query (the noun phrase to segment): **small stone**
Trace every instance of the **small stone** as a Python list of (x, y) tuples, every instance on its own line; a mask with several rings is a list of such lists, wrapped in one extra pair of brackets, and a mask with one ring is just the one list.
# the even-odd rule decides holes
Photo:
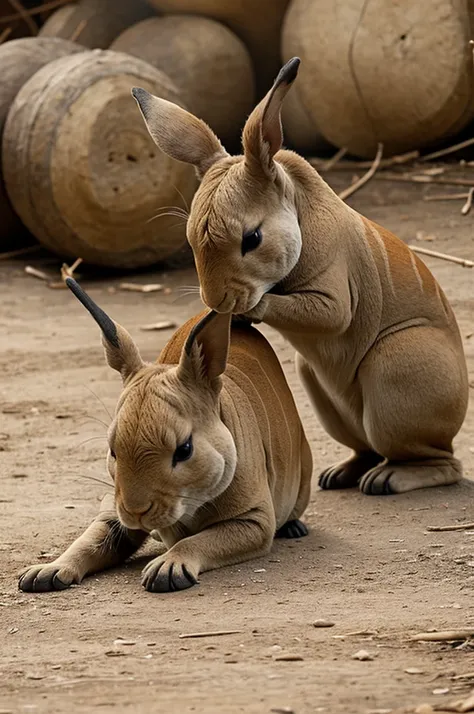
[(19, 479), (27, 478), (28, 476), (28, 474), (24, 473), (14, 473), (13, 475), (12, 473), (12, 478)]
[(119, 638), (115, 640), (114, 641), (113, 645), (118, 646), (116, 645), (125, 646), (132, 646), (136, 645), (136, 641)]
[(106, 652), (105, 650), (105, 655), (109, 657), (114, 657), (125, 656), (125, 652), (124, 652), (121, 650), (107, 650)]
[(265, 573), (266, 571), (266, 569), (264, 568), (257, 568), (259, 569), (254, 569), (253, 573)]
[(304, 661), (304, 658), (300, 655), (287, 653), (289, 654), (284, 654), (278, 655), (274, 658), (276, 662), (277, 661), (286, 661), (290, 662), (299, 661)]
[(144, 657), (145, 659), (149, 659), (153, 658), (153, 654), (149, 653), (150, 654), (146, 654)]
[(335, 623), (331, 621), (323, 619), (318, 619), (313, 622), (313, 626), (317, 628), (330, 628), (335, 626)]
[(63, 667), (62, 666), (61, 664), (56, 664), (58, 665), (52, 665), (51, 668), (53, 670), (59, 670)]
[(41, 680), (45, 678), (45, 675), (44, 675), (32, 673), (26, 675), (26, 679), (33, 680)]
[(156, 646), (156, 642), (148, 642), (145, 644), (149, 647), (153, 647)]
[(14, 634), (18, 632), (19, 630), (19, 628), (17, 627), (11, 627), (8, 631), (9, 634)]
[(352, 655), (352, 659), (353, 659), (361, 661), (371, 661), (374, 659), (372, 655), (370, 655), (370, 653), (365, 650), (361, 649)]
[(65, 504), (64, 508), (67, 509), (75, 509), (75, 505), (71, 504)]
[(419, 669), (420, 668), (413, 667), (409, 667), (405, 669), (404, 672), (411, 675), (424, 674), (424, 671)]
[(444, 695), (449, 693), (450, 689), (448, 688), (437, 688), (432, 691), (433, 695)]
[(295, 712), (292, 708), (288, 707), (276, 707), (270, 709), (270, 712), (276, 714), (295, 714)]

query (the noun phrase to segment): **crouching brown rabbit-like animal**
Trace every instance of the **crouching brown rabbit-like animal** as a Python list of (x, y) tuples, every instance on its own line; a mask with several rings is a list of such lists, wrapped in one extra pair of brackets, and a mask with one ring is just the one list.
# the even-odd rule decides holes
[(461, 464), (453, 455), (452, 441), (464, 421), (468, 396), (467, 370), (459, 331), (450, 304), (427, 267), (399, 238), (352, 210), (334, 193), (309, 163), (293, 152), (282, 150), (281, 104), (296, 76), (300, 60), (296, 57), (284, 66), (270, 91), (250, 115), (243, 132), (243, 156), (229, 156), (208, 126), (176, 105), (136, 88), (132, 91), (156, 144), (174, 159), (194, 164), (202, 181), (193, 200), (186, 231), (194, 253), (204, 303), (219, 313), (234, 312), (275, 327), (296, 348), (299, 373), (323, 426), (332, 437), (353, 450), (352, 457), (323, 471), (319, 483), (323, 489), (358, 486), (366, 494), (400, 493), (419, 488), (452, 484), (462, 478)]
[(100, 326), (108, 364), (121, 374), (124, 386), (109, 433), (108, 469), (115, 484), (115, 496), (105, 497), (99, 514), (86, 531), (54, 563), (29, 567), (19, 578), (20, 590), (37, 592), (64, 589), (91, 574), (121, 563), (137, 550), (152, 531), (158, 531), (166, 552), (149, 562), (143, 572), (142, 585), (151, 592), (161, 592), (185, 589), (197, 583), (199, 573), (268, 554), (274, 537), (301, 537), (308, 532), (299, 519), (308, 504), (312, 469), (311, 452), (289, 388), (277, 358), (266, 338), (248, 324), (231, 327), (231, 314), (205, 313), (192, 319), (176, 331), (155, 364), (144, 363), (129, 333), (110, 319), (70, 277), (66, 283)]

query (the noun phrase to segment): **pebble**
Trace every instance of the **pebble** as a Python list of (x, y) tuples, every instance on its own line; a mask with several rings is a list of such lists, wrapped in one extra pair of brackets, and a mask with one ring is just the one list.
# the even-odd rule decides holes
[(265, 573), (266, 571), (266, 569), (264, 568), (257, 568), (259, 569), (254, 569), (253, 573)]
[(59, 670), (63, 667), (62, 666), (61, 664), (56, 664), (58, 665), (52, 665), (51, 668), (53, 670)]
[(136, 643), (136, 641), (119, 638), (115, 640), (114, 640), (113, 644), (115, 645), (128, 646), (134, 646)]
[(295, 712), (292, 708), (288, 707), (274, 707), (276, 708), (271, 708), (270, 711), (274, 714), (295, 714)]
[(109, 657), (114, 657), (125, 656), (125, 652), (124, 652), (120, 650), (107, 650), (106, 652), (105, 650), (105, 655)]
[(26, 675), (26, 679), (33, 680), (41, 680), (45, 678), (45, 675), (37, 674), (31, 673), (33, 674), (28, 674)]
[(365, 650), (361, 649), (352, 655), (352, 659), (358, 660), (361, 661), (371, 661), (375, 658), (371, 655)]
[(329, 628), (335, 626), (335, 623), (331, 621), (323, 619), (318, 619), (313, 622), (313, 626), (317, 628)]
[(65, 504), (64, 507), (66, 509), (75, 509), (76, 506), (72, 504)]
[(432, 691), (433, 695), (444, 695), (448, 693), (449, 693), (450, 689), (448, 688), (437, 688)]
[(424, 674), (424, 671), (419, 669), (420, 668), (413, 667), (409, 667), (404, 670), (405, 673), (413, 675), (420, 674)]

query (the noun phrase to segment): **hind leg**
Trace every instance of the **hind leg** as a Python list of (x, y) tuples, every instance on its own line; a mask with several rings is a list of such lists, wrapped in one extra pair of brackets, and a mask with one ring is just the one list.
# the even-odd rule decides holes
[(319, 485), (322, 489), (335, 489), (355, 487), (363, 475), (374, 466), (382, 461), (383, 457), (373, 451), (362, 435), (356, 434), (356, 430), (350, 426), (348, 422), (337, 410), (321, 388), (313, 371), (301, 355), (296, 354), (296, 367), (300, 378), (307, 392), (311, 402), (323, 426), (329, 435), (340, 443), (352, 449), (354, 453), (352, 457), (329, 467), (320, 474)]
[(408, 492), (416, 489), (453, 484), (462, 478), (461, 464), (453, 455), (452, 440), (462, 425), (467, 405), (467, 381), (463, 358), (453, 337), (433, 328), (415, 327), (387, 335), (370, 351), (359, 370), (359, 378), (363, 389), (364, 409), (364, 427), (372, 447), (386, 458), (384, 462), (369, 470), (360, 481), (361, 492), (373, 495)]

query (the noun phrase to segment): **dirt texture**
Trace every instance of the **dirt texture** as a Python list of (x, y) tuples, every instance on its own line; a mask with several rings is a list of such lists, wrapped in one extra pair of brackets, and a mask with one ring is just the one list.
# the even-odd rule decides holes
[[(466, 696), (474, 685), (474, 664), (471, 645), (409, 641), (416, 632), (474, 627), (474, 531), (432, 532), (426, 528), (474, 521), (474, 271), (427, 257), (427, 261), (453, 304), (464, 340), (471, 382), (469, 414), (455, 444), (468, 480), (456, 486), (387, 497), (368, 497), (355, 490), (322, 493), (317, 486), (318, 472), (347, 452), (322, 431), (294, 372), (293, 351), (276, 332), (264, 327), (282, 362), (295, 395), (313, 451), (315, 468), (312, 500), (305, 516), (311, 534), (295, 542), (276, 542), (270, 556), (202, 575), (199, 586), (174, 594), (149, 594), (140, 586), (140, 572), (153, 546), (123, 567), (90, 578), (65, 592), (26, 595), (17, 590), (17, 573), (25, 566), (54, 559), (85, 527), (96, 513), (106, 486), (92, 479), (105, 479), (105, 431), (121, 388), (119, 377), (105, 365), (97, 327), (67, 291), (49, 290), (45, 283), (24, 274), (24, 262), (0, 262), (0, 444), (1, 512), (0, 569), (0, 712), (166, 712), (340, 714), (407, 711), (424, 703), (436, 705)], [(474, 258), (473, 215), (461, 216), (461, 202), (427, 203), (421, 197), (446, 187), (409, 186), (375, 181), (351, 199), (353, 206), (411, 243), (419, 230), (418, 245), (468, 258)], [(146, 294), (117, 291), (121, 277), (82, 280), (94, 299), (133, 334), (146, 360), (155, 358), (171, 332), (144, 332), (139, 325), (170, 319), (178, 324), (201, 308), (197, 295), (186, 296), (179, 287), (198, 284), (193, 269), (171, 273), (155, 272), (126, 277), (141, 282), (162, 282), (170, 291)], [(182, 639), (180, 634), (235, 629), (236, 634)], [(330, 175), (338, 189), (347, 184), (351, 174), (336, 172)], [(317, 619), (329, 620), (333, 627), (314, 627)], [(369, 658), (353, 659), (361, 649)], [(32, 255), (28, 262), (42, 266)]]

